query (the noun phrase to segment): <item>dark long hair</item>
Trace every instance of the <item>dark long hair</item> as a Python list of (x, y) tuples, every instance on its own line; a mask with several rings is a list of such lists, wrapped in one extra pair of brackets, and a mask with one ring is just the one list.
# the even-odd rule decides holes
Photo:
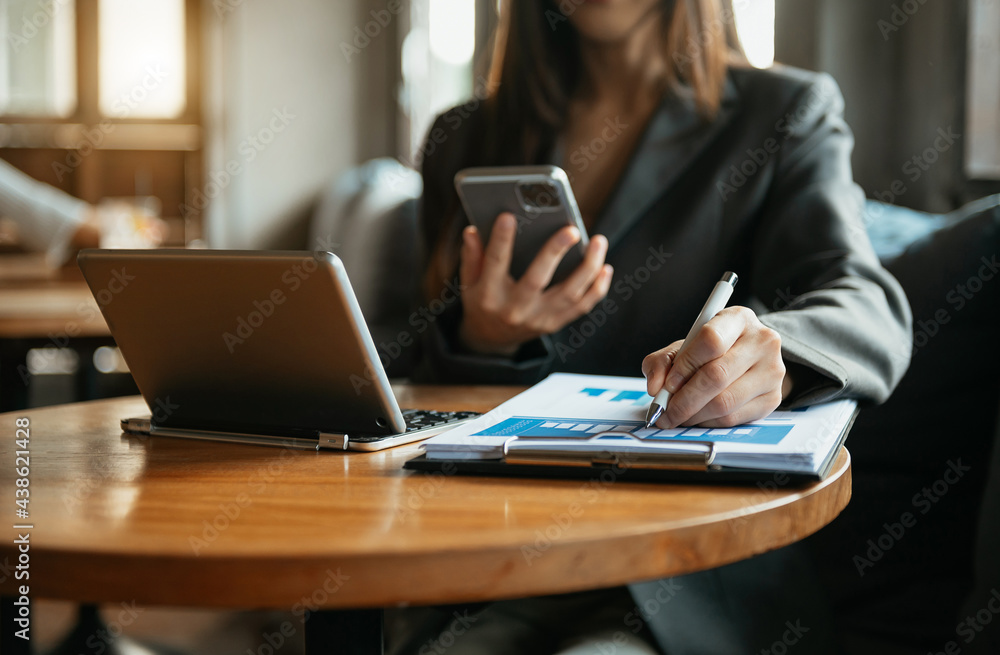
[[(565, 123), (570, 104), (583, 78), (578, 33), (557, 5), (576, 8), (577, 0), (503, 0), (499, 28), (496, 32), (489, 78), (489, 91), (483, 107), (485, 123), (481, 141), (476, 142), (477, 159), (465, 165), (522, 165), (544, 163)], [(746, 63), (733, 26), (732, 0), (660, 0), (659, 10), (663, 24), (668, 88), (675, 94), (690, 96), (701, 118), (710, 122), (718, 111), (729, 64), (737, 62)], [(442, 227), (433, 245), (424, 290), (430, 297), (440, 291), (443, 280), (452, 278), (457, 268), (461, 226), (454, 215), (441, 217)]]
[[(547, 154), (554, 138), (563, 128), (569, 105), (583, 75), (578, 33), (552, 0), (504, 0), (500, 26), (495, 42), (490, 78), (490, 122), (498, 137), (488, 145), (499, 148), (494, 154), (498, 164), (532, 162)], [(664, 44), (668, 63), (667, 82), (675, 92), (690, 94), (703, 118), (711, 120), (718, 109), (727, 70), (734, 52), (741, 52), (732, 25), (731, 0), (661, 0), (659, 9), (665, 29)], [(563, 0), (567, 7), (576, 8), (574, 0)]]

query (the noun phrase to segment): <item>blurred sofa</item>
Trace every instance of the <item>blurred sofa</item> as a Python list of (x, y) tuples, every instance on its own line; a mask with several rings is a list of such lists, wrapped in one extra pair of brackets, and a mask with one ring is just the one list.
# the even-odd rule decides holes
[(400, 346), (399, 335), (404, 332), (413, 335), (415, 329), (409, 320), (419, 300), (419, 276), (416, 271), (421, 256), (418, 250), (417, 214), (422, 182), (420, 174), (391, 158), (378, 158), (350, 170), (335, 181), (319, 200), (309, 231), (309, 248), (334, 252), (344, 264), (375, 344), (383, 355), (383, 364), (390, 378), (407, 377), (417, 356), (415, 346)]
[[(868, 232), (884, 263), (906, 290), (914, 316), (913, 356), (910, 368), (892, 397), (884, 405), (863, 409), (849, 437), (854, 479), (852, 501), (839, 518), (806, 542), (830, 592), (846, 653), (912, 653), (943, 652), (952, 641), (963, 652), (998, 653), (1000, 629), (982, 633), (970, 626), (971, 634), (959, 626), (962, 606), (976, 582), (975, 546), (983, 497), (993, 466), (992, 450), (996, 440), (1000, 383), (1000, 195), (982, 199), (946, 215), (934, 215), (868, 202)], [(1000, 516), (983, 516), (984, 539), (996, 543)]]

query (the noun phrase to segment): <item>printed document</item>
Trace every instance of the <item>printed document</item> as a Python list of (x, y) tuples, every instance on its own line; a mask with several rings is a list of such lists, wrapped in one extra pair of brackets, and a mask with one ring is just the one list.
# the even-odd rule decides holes
[(714, 465), (725, 468), (758, 469), (804, 473), (817, 473), (837, 445), (855, 414), (856, 404), (853, 400), (841, 400), (788, 411), (776, 411), (761, 420), (730, 428), (681, 427), (672, 429), (645, 428), (645, 415), (652, 399), (646, 392), (646, 379), (556, 373), (479, 418), (423, 442), (427, 458), (442, 460), (503, 459), (504, 442), (515, 437), (569, 443), (592, 439), (606, 439), (611, 451), (619, 444), (623, 453), (631, 443), (643, 450), (656, 449), (671, 450), (671, 442), (711, 442), (715, 450)]

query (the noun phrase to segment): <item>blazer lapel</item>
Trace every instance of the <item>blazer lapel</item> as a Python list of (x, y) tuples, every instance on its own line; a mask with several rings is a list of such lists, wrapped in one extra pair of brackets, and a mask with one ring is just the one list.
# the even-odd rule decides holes
[(727, 78), (722, 102), (715, 120), (706, 125), (697, 114), (694, 103), (691, 99), (668, 94), (648, 124), (625, 171), (593, 228), (593, 232), (604, 234), (612, 247), (676, 181), (689, 164), (723, 128), (732, 117), (738, 94), (734, 84)]

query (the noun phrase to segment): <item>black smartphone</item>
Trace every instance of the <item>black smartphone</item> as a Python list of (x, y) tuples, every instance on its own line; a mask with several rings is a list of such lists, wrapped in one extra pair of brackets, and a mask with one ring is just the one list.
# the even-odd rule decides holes
[(563, 280), (581, 264), (588, 242), (588, 237), (566, 173), (557, 166), (527, 166), (523, 167), (480, 167), (463, 169), (456, 174), (454, 181), (461, 203), (470, 222), (479, 230), (484, 244), (488, 243), (492, 226), (498, 215), (505, 212), (514, 213), (518, 226), (510, 268), (511, 275), (517, 280), (521, 277), (547, 240), (560, 229), (568, 225), (577, 226), (582, 239), (567, 252), (553, 276), (553, 283)]

